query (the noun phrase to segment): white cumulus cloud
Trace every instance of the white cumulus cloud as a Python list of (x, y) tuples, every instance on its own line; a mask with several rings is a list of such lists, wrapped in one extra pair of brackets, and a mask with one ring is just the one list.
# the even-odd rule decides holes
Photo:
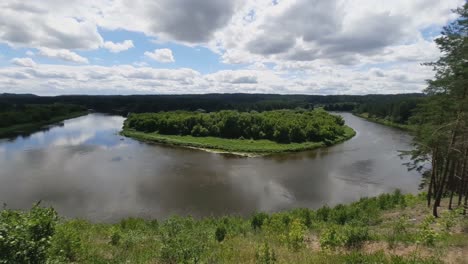
[(79, 55), (76, 53), (69, 50), (63, 49), (53, 49), (42, 47), (38, 49), (38, 54), (45, 57), (54, 58), (66, 61), (77, 63), (89, 63), (88, 59)]
[(147, 52), (144, 53), (144, 55), (154, 60), (162, 63), (166, 63), (175, 62), (172, 52), (170, 49), (165, 48), (163, 49), (156, 49), (152, 52), (147, 51)]
[(10, 62), (18, 66), (27, 67), (35, 67), (37, 64), (30, 58), (13, 58)]
[(134, 47), (133, 41), (131, 40), (126, 40), (120, 43), (115, 43), (111, 41), (107, 41), (103, 43), (103, 47), (107, 49), (111, 52), (114, 53), (118, 53), (129, 49)]

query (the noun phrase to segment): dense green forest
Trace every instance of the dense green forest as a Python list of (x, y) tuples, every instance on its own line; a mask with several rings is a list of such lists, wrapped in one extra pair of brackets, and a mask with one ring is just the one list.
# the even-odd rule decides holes
[(260, 112), (241, 112), (229, 110), (209, 113), (191, 112), (182, 111), (136, 114), (130, 114), (126, 122), (126, 127), (139, 131), (150, 132), (156, 132), (161, 134), (178, 135), (190, 135), (198, 137), (208, 136), (225, 138), (266, 139), (281, 143), (287, 143), (294, 142), (301, 143), (306, 141), (319, 142), (332, 142), (337, 138), (345, 135), (344, 120), (339, 116), (331, 115), (320, 109), (311, 111), (301, 110), (280, 110)]
[(63, 104), (54, 103), (56, 104), (44, 105), (0, 105), (0, 128), (2, 128), (20, 124), (31, 123), (38, 123), (51, 120), (55, 118), (55, 117), (66, 116), (74, 113), (87, 111), (84, 107), (75, 105)]
[(14, 94), (0, 94), (0, 110), (3, 105), (12, 104), (16, 105), (27, 104), (40, 104), (63, 103), (81, 105), (89, 109), (93, 109), (100, 112), (126, 114), (130, 112), (137, 113), (181, 110), (192, 111), (202, 109), (208, 112), (224, 110), (253, 111), (265, 111), (281, 109), (293, 109), (298, 108), (311, 109), (325, 106), (325, 110), (340, 111), (353, 111), (355, 106), (364, 104), (385, 105), (389, 102), (396, 102), (410, 98), (419, 98), (425, 96), (421, 94), (357, 95), (330, 95), (326, 96), (318, 95), (290, 95), (268, 94), (217, 94), (171, 95), (131, 95), (125, 96), (117, 95), (103, 96), (81, 95), (59, 96), (48, 97), (26, 94), (22, 95)]
[(396, 99), (392, 98), (387, 98), (387, 100), (370, 101), (357, 105), (351, 110), (358, 114), (367, 114), (368, 117), (382, 119), (399, 124), (408, 124), (411, 116), (412, 116), (418, 105), (426, 100), (426, 97), (421, 97), (412, 96), (405, 98), (400, 98)]

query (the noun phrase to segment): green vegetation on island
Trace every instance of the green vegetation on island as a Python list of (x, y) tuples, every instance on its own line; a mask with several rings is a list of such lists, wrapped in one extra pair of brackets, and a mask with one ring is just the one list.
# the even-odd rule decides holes
[(0, 105), (0, 137), (30, 132), (38, 129), (46, 125), (56, 123), (71, 118), (83, 115), (87, 113), (86, 109), (82, 106), (54, 103), (56, 104), (44, 105), (10, 105), (4, 104)]
[(59, 218), (53, 209), (36, 206), (28, 212), (3, 209), (0, 213), (0, 263), (207, 263), (386, 263), (462, 263), (468, 248), (468, 220), (462, 216), (460, 210), (444, 211), (438, 219), (430, 215), (430, 211), (424, 204), (424, 195), (404, 195), (398, 192), (363, 199), (349, 205), (325, 206), (317, 210), (299, 209), (270, 214), (257, 213), (248, 218), (233, 216), (198, 218), (174, 216), (163, 221), (129, 218), (113, 224), (94, 224), (84, 220)]
[(259, 154), (308, 150), (338, 143), (350, 138), (356, 134), (352, 129), (344, 125), (344, 120), (339, 116), (329, 114), (320, 108), (312, 111), (302, 110), (281, 110), (261, 112), (250, 112), (224, 111), (208, 113), (179, 111), (154, 113), (132, 114), (126, 120), (122, 134), (136, 139), (167, 144), (232, 152), (246, 152)]

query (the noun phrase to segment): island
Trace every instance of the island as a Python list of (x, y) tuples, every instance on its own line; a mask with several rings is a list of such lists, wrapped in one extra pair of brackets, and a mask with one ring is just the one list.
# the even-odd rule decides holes
[(355, 132), (352, 128), (348, 127), (341, 116), (331, 114), (322, 109), (307, 110), (303, 109), (289, 110), (278, 110), (259, 112), (254, 111), (243, 112), (228, 110), (206, 113), (201, 109), (197, 111), (171, 111), (167, 112), (130, 114), (126, 120), (121, 134), (138, 140), (199, 149), (208, 151), (229, 153), (248, 156), (285, 152), (294, 152), (315, 149), (321, 147), (330, 146), (344, 141), (354, 136)]

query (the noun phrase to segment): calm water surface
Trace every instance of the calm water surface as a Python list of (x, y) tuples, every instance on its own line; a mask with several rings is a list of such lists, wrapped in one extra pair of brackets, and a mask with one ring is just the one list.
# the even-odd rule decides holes
[(257, 210), (274, 211), (297, 207), (316, 208), (326, 204), (330, 205), (354, 201), (364, 196), (373, 196), (399, 188), (405, 192), (416, 192), (421, 176), (415, 172), (408, 172), (403, 160), (398, 156), (398, 150), (406, 150), (410, 148), (411, 137), (405, 132), (366, 121), (347, 113), (342, 113), (346, 123), (357, 131), (357, 136), (342, 144), (320, 150), (255, 158), (247, 158), (223, 155), (194, 150), (142, 143), (117, 135), (125, 118), (100, 114), (93, 114), (65, 121), (63, 126), (59, 126), (24, 137), (0, 141), (0, 203), (6, 203), (9, 208), (26, 209), (39, 200), (44, 204), (54, 206), (60, 214), (69, 217), (78, 217), (96, 221), (112, 222), (124, 217), (164, 218), (174, 214), (201, 216), (228, 214), (247, 215)]

